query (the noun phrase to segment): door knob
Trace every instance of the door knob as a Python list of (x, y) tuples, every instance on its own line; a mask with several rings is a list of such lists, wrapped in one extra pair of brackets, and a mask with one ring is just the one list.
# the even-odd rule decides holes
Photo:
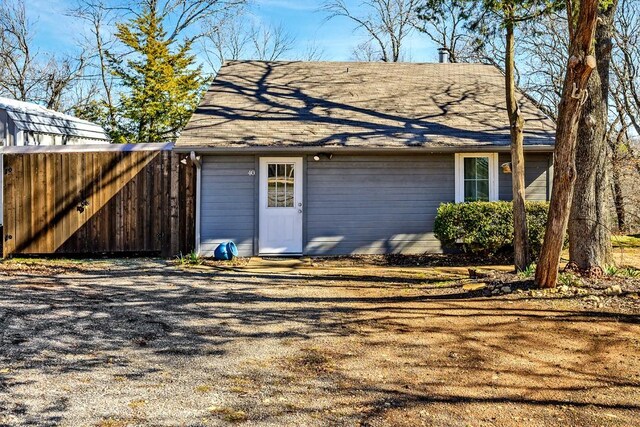
[(302, 213), (303, 212), (302, 209), (298, 209), (298, 213)]

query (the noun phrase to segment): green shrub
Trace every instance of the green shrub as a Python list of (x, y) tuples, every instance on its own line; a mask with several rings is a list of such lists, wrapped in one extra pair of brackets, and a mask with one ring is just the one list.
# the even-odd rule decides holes
[[(466, 252), (477, 253), (491, 255), (501, 251), (513, 249), (513, 216), (512, 203), (504, 201), (493, 202), (444, 203), (439, 206), (435, 222), (434, 231), (436, 236), (445, 247), (459, 247)], [(541, 248), (545, 230), (549, 203), (545, 202), (527, 202), (526, 207), (529, 239), (532, 257), (537, 258)]]

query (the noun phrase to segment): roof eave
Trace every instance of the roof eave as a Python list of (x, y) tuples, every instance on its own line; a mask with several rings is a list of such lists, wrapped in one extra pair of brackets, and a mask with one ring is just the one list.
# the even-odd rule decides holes
[[(187, 153), (193, 151), (202, 154), (209, 154), (213, 155), (220, 154), (243, 154), (247, 155), (264, 154), (268, 154), (299, 153), (303, 154), (326, 153), (326, 152), (347, 154), (351, 153), (364, 154), (380, 154), (395, 153), (393, 154), (442, 153), (477, 152), (510, 152), (510, 145), (504, 145), (449, 146), (433, 147), (348, 147), (326, 146), (299, 146), (289, 147), (277, 146), (255, 147), (246, 146), (240, 147), (220, 147), (213, 146), (182, 144), (184, 145), (176, 145), (173, 150), (178, 153)], [(553, 152), (554, 148), (554, 144), (537, 144), (535, 145), (525, 145), (524, 152)]]

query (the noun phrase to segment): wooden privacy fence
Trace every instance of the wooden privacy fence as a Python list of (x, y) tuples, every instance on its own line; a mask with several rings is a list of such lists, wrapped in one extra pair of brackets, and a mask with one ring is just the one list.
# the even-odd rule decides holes
[(143, 253), (170, 256), (191, 251), (194, 247), (195, 233), (195, 169), (190, 161), (184, 162), (185, 155), (176, 154), (155, 144), (145, 144), (138, 147), (113, 145), (106, 148), (96, 147), (94, 152), (69, 152), (70, 147), (25, 153), (4, 152), (4, 178), (3, 257), (19, 254), (62, 254)]

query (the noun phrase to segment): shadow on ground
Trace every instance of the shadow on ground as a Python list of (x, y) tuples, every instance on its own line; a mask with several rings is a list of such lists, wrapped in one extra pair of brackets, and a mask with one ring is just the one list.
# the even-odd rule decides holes
[(297, 424), (312, 425), (458, 425), (462, 423), (510, 425), (532, 424), (553, 425), (563, 418), (568, 424), (632, 425), (640, 408), (640, 326), (637, 314), (585, 310), (563, 302), (471, 298), (449, 279), (421, 277), (280, 274), (190, 270), (166, 266), (162, 261), (129, 261), (117, 265), (102, 261), (97, 269), (85, 264), (43, 276), (36, 270), (11, 272), (0, 279), (0, 415), (0, 424), (73, 425), (77, 422), (170, 425), (183, 423), (195, 425), (245, 421), (267, 425)]

